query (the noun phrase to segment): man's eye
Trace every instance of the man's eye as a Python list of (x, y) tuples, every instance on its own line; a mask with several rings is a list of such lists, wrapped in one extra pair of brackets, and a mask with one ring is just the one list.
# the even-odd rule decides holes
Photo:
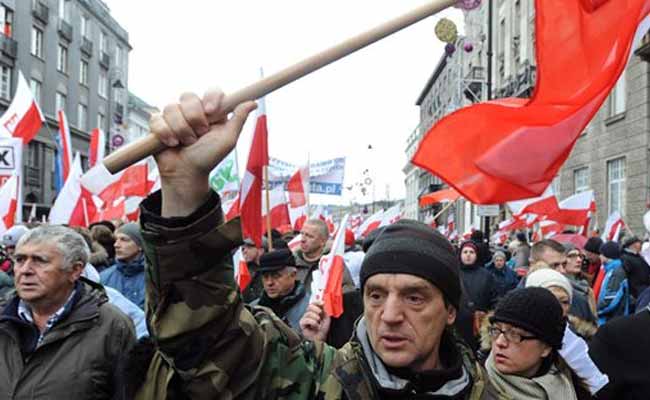
[(412, 296), (407, 296), (407, 301), (412, 304), (420, 304), (423, 302), (423, 298), (420, 296), (414, 295), (410, 295)]

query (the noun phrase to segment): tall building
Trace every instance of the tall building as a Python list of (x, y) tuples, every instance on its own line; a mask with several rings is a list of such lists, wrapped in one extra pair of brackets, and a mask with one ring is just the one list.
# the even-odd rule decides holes
[(89, 133), (92, 129), (98, 127), (107, 132), (124, 123), (127, 98), (129, 43), (128, 32), (111, 16), (109, 8), (100, 0), (2, 0), (0, 6), (0, 111), (6, 110), (15, 91), (19, 70), (29, 83), (47, 121), (38, 135), (24, 150), (24, 171), (23, 194), (26, 209), (36, 202), (40, 213), (45, 212), (51, 205), (56, 196), (53, 180), (55, 152), (54, 135), (58, 129), (56, 114), (58, 110), (64, 110), (70, 127), (73, 150), (81, 153), (83, 162), (87, 165)]

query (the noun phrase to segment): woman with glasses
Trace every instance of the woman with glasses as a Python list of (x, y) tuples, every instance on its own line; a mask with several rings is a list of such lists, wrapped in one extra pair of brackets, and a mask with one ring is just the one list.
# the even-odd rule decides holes
[(549, 290), (537, 287), (530, 287), (511, 292), (502, 299), (490, 320), (491, 326), (487, 329), (492, 341), (492, 350), (486, 362), (486, 369), (491, 382), (503, 397), (520, 400), (546, 399), (579, 400), (593, 398), (584, 384), (562, 358), (558, 352), (562, 345), (566, 324), (561, 305)]
[(567, 264), (565, 270), (565, 275), (571, 284), (574, 294), (574, 298), (570, 313), (573, 316), (583, 322), (592, 326), (593, 333), (586, 338), (591, 337), (595, 331), (596, 325), (596, 302), (594, 293), (583, 273), (583, 267), (587, 261), (583, 251), (570, 243), (564, 243)]

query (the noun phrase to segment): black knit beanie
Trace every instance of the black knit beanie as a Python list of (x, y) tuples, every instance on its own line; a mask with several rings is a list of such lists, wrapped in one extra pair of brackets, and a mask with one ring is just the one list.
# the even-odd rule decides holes
[(612, 260), (620, 258), (620, 247), (618, 243), (613, 241), (609, 241), (602, 244), (600, 248), (600, 254), (605, 257)]
[(458, 309), (461, 295), (461, 287), (459, 275), (459, 264), (451, 244), (440, 233), (423, 223), (411, 220), (401, 220), (388, 226), (375, 238), (362, 263), (360, 274), (360, 280), (362, 291), (367, 279), (373, 275), (380, 273), (403, 273), (418, 276), (430, 282), (442, 292), (448, 302)]
[(602, 246), (603, 242), (602, 238), (596, 237), (590, 237), (585, 244), (584, 247), (585, 250), (596, 254), (600, 254), (600, 247)]
[(561, 349), (566, 326), (566, 319), (563, 315), (562, 307), (554, 295), (547, 289), (539, 287), (529, 287), (521, 289), (517, 289), (504, 296), (497, 306), (494, 314), (490, 319), (490, 323), (499, 322), (507, 323), (530, 332), (540, 340), (557, 350)]

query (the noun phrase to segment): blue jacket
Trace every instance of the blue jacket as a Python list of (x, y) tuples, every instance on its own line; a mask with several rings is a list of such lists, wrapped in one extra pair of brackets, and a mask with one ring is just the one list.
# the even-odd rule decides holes
[(605, 264), (605, 275), (602, 285), (597, 304), (598, 324), (600, 326), (615, 317), (629, 314), (630, 298), (627, 276), (620, 259), (615, 259)]
[(144, 310), (145, 294), (145, 289), (144, 284), (145, 280), (144, 267), (144, 256), (140, 255), (137, 259), (129, 263), (118, 262), (109, 268), (100, 273), (100, 281), (102, 285), (114, 288), (124, 295), (128, 299), (139, 307)]
[(490, 263), (486, 265), (486, 269), (491, 273), (494, 278), (496, 287), (497, 295), (500, 298), (510, 291), (516, 288), (519, 281), (519, 278), (515, 272), (507, 265), (506, 265), (500, 270), (495, 267), (494, 262), (490, 262)]

